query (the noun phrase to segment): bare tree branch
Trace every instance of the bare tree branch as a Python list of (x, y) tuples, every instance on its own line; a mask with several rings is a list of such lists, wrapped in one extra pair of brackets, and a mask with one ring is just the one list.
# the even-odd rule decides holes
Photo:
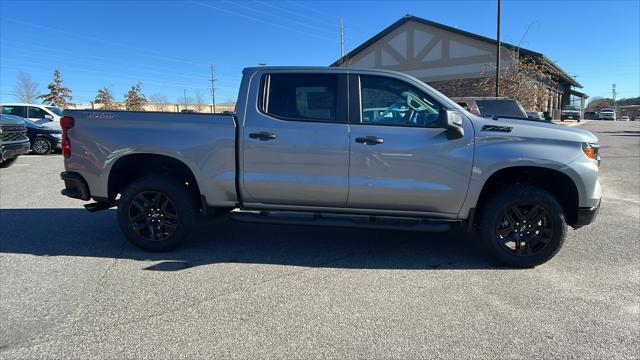
[(39, 94), (38, 93), (38, 84), (32, 80), (30, 75), (24, 72), (20, 72), (17, 77), (17, 82), (14, 89), (14, 96), (18, 102), (27, 103), (34, 103)]

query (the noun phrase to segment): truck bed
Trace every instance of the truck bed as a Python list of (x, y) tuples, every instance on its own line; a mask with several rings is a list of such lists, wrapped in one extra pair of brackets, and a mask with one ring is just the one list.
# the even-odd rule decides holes
[(63, 115), (73, 117), (74, 125), (68, 132), (72, 155), (65, 160), (66, 167), (79, 173), (92, 185), (91, 194), (95, 197), (108, 197), (108, 177), (114, 164), (127, 155), (156, 154), (172, 157), (186, 164), (197, 179), (202, 179), (200, 191), (205, 198), (214, 201), (210, 206), (231, 206), (236, 203), (235, 184), (235, 137), (236, 129), (234, 115), (191, 113), (120, 111), (112, 110), (66, 110)]

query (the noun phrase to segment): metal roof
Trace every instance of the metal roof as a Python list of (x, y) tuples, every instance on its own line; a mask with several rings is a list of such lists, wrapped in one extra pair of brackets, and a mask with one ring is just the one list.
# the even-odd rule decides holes
[[(497, 40), (435, 22), (422, 18), (407, 14), (372, 37), (330, 65), (331, 66), (337, 66), (354, 56), (407, 22), (412, 21), (439, 28), (440, 29), (452, 32), (481, 41), (495, 45), (497, 44)], [(511, 50), (517, 51), (521, 54), (535, 58), (559, 72), (561, 78), (575, 87), (582, 88), (582, 85), (552, 61), (546, 57), (541, 53), (507, 43), (501, 41), (501, 46)]]

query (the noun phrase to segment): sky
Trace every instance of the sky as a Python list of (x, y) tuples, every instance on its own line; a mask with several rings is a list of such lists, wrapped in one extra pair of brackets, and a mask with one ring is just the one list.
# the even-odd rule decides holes
[[(109, 87), (119, 102), (134, 83), (141, 81), (144, 95), (161, 94), (174, 103), (186, 92), (188, 98), (200, 93), (206, 100), (210, 99), (211, 64), (215, 64), (217, 103), (235, 100), (244, 67), (262, 65), (328, 65), (340, 57), (339, 21), (344, 18), (345, 53), (351, 50), (403, 16), (409, 14), (492, 38), (496, 35), (496, 1), (280, 1), (266, 0), (244, 1), (10, 1), (0, 0), (0, 101), (14, 101), (13, 91), (19, 71), (29, 74), (44, 93), (55, 69), (60, 69), (64, 84), (73, 91), (73, 102), (85, 104), (94, 99), (98, 88)], [(502, 0), (501, 40), (545, 54), (583, 85), (582, 91), (593, 97), (611, 97), (612, 84), (616, 84), (617, 98), (640, 97), (640, 1), (534, 1)]]

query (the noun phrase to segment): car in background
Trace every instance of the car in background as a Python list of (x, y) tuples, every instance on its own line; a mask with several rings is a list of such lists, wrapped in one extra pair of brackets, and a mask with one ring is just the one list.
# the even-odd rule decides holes
[(29, 120), (36, 121), (40, 124), (46, 127), (58, 130), (61, 130), (60, 125), (60, 120), (63, 110), (57, 107), (53, 106), (38, 104), (14, 103), (9, 103), (5, 104), (1, 104), (2, 110), (2, 114), (18, 116)]
[(61, 130), (52, 129), (33, 121), (27, 119), (23, 119), (25, 123), (32, 153), (40, 155), (45, 155), (49, 154), (55, 150), (60, 148), (61, 134)]
[(599, 119), (602, 120), (611, 120), (615, 121), (616, 119), (616, 114), (615, 109), (611, 108), (604, 108), (600, 111), (599, 115)]
[(487, 118), (510, 118), (531, 120), (519, 102), (516, 100), (503, 97), (457, 97), (451, 99), (466, 110), (475, 115)]
[(578, 120), (576, 121), (580, 122), (581, 116), (581, 111), (579, 106), (571, 105), (567, 105), (565, 106), (564, 106), (561, 112), (561, 121), (563, 121), (569, 119)]
[(16, 161), (19, 156), (29, 152), (30, 145), (25, 124), (23, 120), (18, 117), (8, 115), (0, 114), (0, 168), (5, 168), (11, 166)]
[(585, 111), (584, 114), (583, 118), (587, 120), (598, 120), (598, 113), (594, 111)]
[(530, 111), (526, 113), (528, 118), (534, 120), (539, 120), (544, 121), (545, 119), (544, 114), (543, 112), (535, 111)]
[(630, 117), (625, 115), (621, 117), (620, 120), (621, 121), (630, 121)]

